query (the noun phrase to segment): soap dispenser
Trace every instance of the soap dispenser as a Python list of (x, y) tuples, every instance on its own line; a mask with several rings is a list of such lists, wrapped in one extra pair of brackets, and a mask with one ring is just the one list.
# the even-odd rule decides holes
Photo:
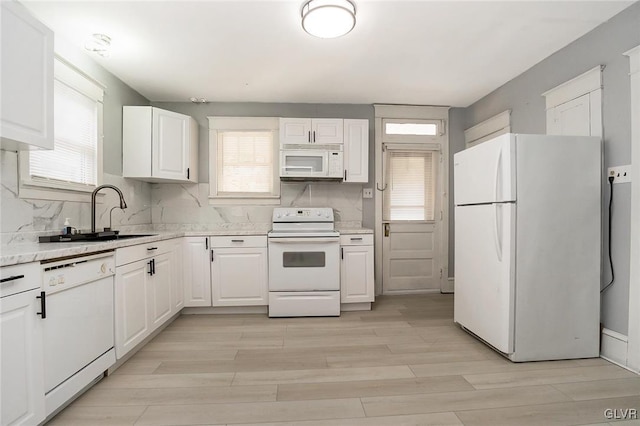
[(72, 233), (72, 228), (69, 221), (70, 221), (70, 218), (65, 218), (64, 226), (62, 230), (62, 234), (65, 235), (71, 235)]

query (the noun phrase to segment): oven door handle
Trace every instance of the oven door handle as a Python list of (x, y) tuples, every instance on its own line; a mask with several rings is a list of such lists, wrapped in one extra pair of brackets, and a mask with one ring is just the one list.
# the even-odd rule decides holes
[(328, 243), (339, 242), (339, 237), (328, 237), (324, 238), (310, 237), (304, 238), (270, 238), (268, 243), (305, 243), (309, 244), (322, 243)]

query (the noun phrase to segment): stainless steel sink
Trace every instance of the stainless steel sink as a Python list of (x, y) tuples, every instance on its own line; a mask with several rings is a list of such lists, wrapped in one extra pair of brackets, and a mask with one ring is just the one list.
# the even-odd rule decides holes
[(67, 235), (56, 235), (39, 237), (39, 243), (58, 242), (88, 242), (103, 241), (118, 240), (144, 237), (158, 235), (156, 234), (126, 234), (122, 235), (117, 232), (119, 231), (102, 231), (104, 232), (82, 233)]

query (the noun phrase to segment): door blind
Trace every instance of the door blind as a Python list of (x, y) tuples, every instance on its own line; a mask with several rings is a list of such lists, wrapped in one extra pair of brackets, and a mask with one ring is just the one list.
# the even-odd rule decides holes
[(48, 151), (31, 151), (29, 157), (29, 173), (32, 178), (92, 186), (96, 185), (97, 181), (98, 118), (98, 105), (96, 101), (58, 80), (54, 80), (54, 150)]
[(387, 151), (387, 164), (385, 180), (387, 188), (384, 192), (384, 203), (383, 220), (405, 220), (428, 221), (434, 220), (435, 204), (435, 154), (430, 151)]

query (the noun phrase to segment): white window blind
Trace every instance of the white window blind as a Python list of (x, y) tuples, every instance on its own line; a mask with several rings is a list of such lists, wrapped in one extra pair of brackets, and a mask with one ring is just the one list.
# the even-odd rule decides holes
[(78, 92), (60, 81), (54, 81), (54, 130), (55, 146), (53, 151), (31, 151), (30, 156), (30, 175), (34, 178), (41, 178), (87, 185), (96, 185), (97, 179), (97, 167), (98, 109), (95, 101)]
[(55, 65), (54, 98), (54, 149), (50, 151), (30, 151), (29, 156), (29, 180), (34, 184), (73, 189), (96, 186), (98, 181), (100, 134), (101, 130), (102, 96), (102, 89), (93, 82), (61, 61), (56, 60)]
[(435, 202), (435, 154), (430, 151), (387, 151), (387, 165), (385, 181), (388, 187), (384, 192), (384, 220), (405, 220), (428, 221), (434, 220)]
[(248, 194), (257, 195), (271, 195), (273, 191), (273, 131), (220, 131), (218, 135), (217, 187), (218, 195)]

